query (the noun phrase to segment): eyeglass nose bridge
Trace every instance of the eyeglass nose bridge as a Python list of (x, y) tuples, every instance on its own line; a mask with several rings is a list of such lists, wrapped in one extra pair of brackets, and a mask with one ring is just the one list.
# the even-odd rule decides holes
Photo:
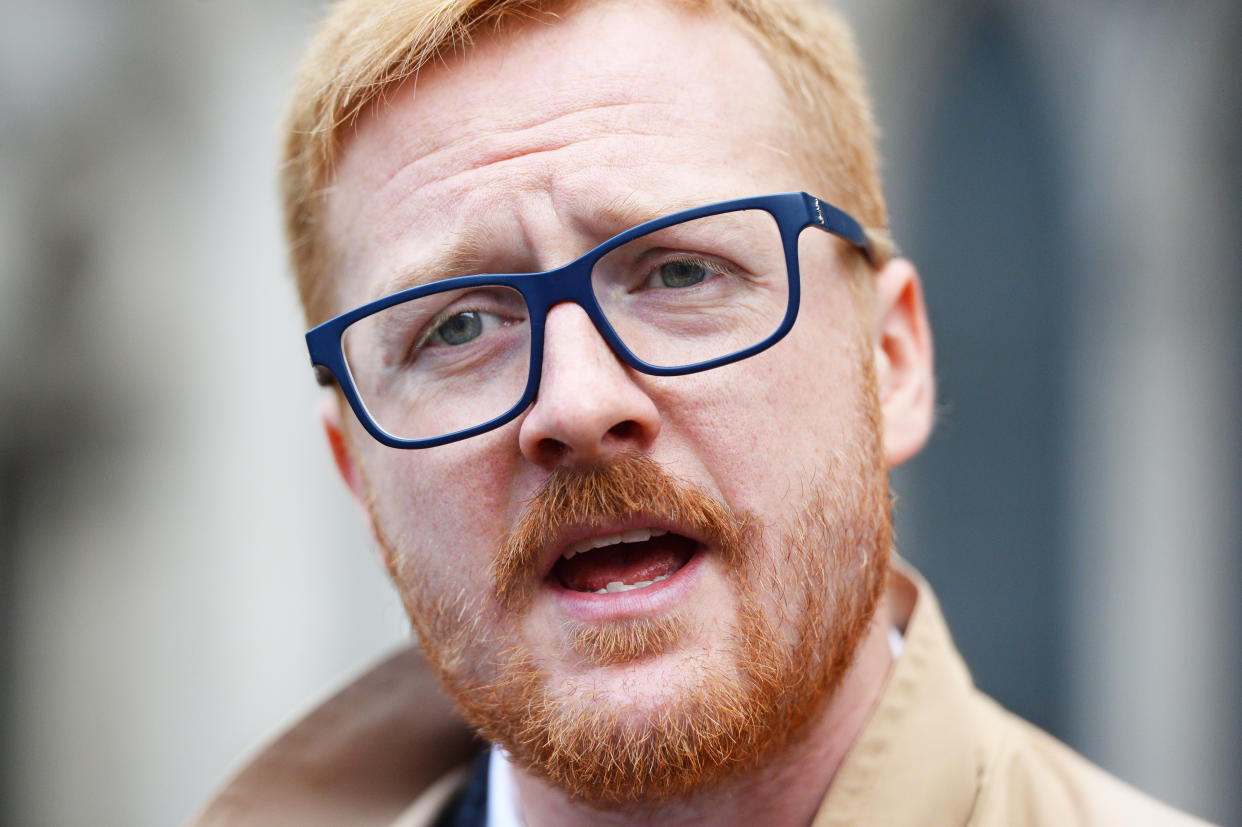
[(544, 335), (548, 314), (555, 305), (567, 302), (577, 304), (586, 314), (597, 332), (616, 356), (627, 365), (646, 373), (656, 372), (660, 369), (643, 361), (628, 349), (604, 314), (592, 290), (591, 277), (593, 267), (603, 253), (594, 250), (579, 258), (558, 268), (524, 277), (518, 286), (526, 301), (531, 321), (531, 384), (533, 393), (537, 391), (543, 361)]
[(530, 317), (530, 361), (527, 385), (522, 404), (529, 406), (537, 399), (542, 379), (545, 341), (545, 330), (549, 313), (554, 306), (568, 302), (578, 305), (586, 314), (595, 329), (615, 356), (629, 366), (642, 370), (645, 366), (624, 344), (604, 315), (593, 292), (591, 282), (592, 267), (600, 256), (596, 249), (581, 257), (558, 268), (524, 277), (517, 285), (525, 300)]

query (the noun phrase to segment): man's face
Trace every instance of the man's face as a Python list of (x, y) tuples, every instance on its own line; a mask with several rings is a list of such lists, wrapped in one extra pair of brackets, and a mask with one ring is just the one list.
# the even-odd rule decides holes
[[(876, 328), (868, 300), (851, 286), (850, 262), (830, 236), (810, 230), (802, 241), (802, 309), (792, 333), (774, 348), (740, 363), (688, 376), (656, 377), (633, 372), (616, 358), (577, 305), (557, 305), (548, 314), (539, 398), (520, 418), (481, 436), (431, 449), (401, 452), (377, 444), (351, 419), (329, 418), (329, 431), (347, 430), (349, 478), (367, 506), (392, 574), (431, 659), (476, 725), (511, 749), (518, 761), (566, 786), (589, 771), (538, 765), (571, 759), (575, 747), (529, 726), (599, 732), (603, 744), (636, 744), (663, 725), (684, 739), (688, 724), (671, 718), (717, 712), (713, 705), (777, 706), (781, 687), (811, 711), (833, 685), (869, 619), (887, 555), (887, 492), (871, 363)], [(733, 197), (802, 189), (834, 197), (790, 161), (787, 98), (755, 46), (731, 22), (650, 4), (610, 3), (568, 13), (560, 22), (480, 35), (468, 55), (427, 67), (363, 118), (342, 159), (328, 217), (338, 257), (337, 301), (342, 311), (393, 291), (400, 273), (442, 273), (433, 264), (469, 251), (472, 272), (532, 272), (560, 266), (641, 219)], [(801, 724), (786, 710), (752, 717), (751, 754), (727, 757), (717, 774), (749, 762), (790, 733), (764, 731)], [(654, 531), (668, 534), (562, 561), (562, 552), (578, 541)], [(642, 582), (667, 575), (648, 587), (597, 596), (600, 581)], [(758, 673), (780, 672), (765, 696)], [(677, 792), (651, 776), (649, 791)], [(746, 740), (728, 730), (719, 743)]]

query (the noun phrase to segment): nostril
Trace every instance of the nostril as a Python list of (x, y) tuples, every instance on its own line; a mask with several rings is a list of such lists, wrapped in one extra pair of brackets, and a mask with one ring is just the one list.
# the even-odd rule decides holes
[(633, 420), (625, 420), (612, 426), (608, 431), (609, 435), (618, 439), (628, 441), (641, 437), (642, 431), (642, 426)]
[(545, 438), (538, 441), (536, 450), (540, 463), (549, 466), (557, 465), (564, 459), (569, 452), (569, 446), (564, 442), (551, 438)]

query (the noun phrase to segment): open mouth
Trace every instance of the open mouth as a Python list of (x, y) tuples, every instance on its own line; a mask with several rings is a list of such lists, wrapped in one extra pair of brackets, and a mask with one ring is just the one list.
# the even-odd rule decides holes
[(644, 588), (667, 579), (683, 567), (697, 551), (698, 543), (690, 538), (658, 529), (637, 528), (615, 534), (586, 538), (569, 545), (551, 570), (551, 576), (568, 590), (587, 593), (608, 594)]

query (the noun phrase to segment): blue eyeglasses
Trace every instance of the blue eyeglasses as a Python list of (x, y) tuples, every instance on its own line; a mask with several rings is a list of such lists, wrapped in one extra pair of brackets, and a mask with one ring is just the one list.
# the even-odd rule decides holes
[(874, 252), (859, 223), (845, 212), (803, 192), (794, 192), (726, 201), (679, 212), (638, 225), (610, 239), (563, 267), (540, 273), (471, 275), (436, 281), (377, 299), (317, 326), (305, 335), (310, 356), (321, 383), (337, 382), (359, 421), (376, 440), (394, 448), (427, 448), (475, 436), (513, 420), (535, 400), (539, 387), (546, 314), (559, 302), (578, 303), (615, 354), (635, 371), (669, 377), (707, 370), (747, 358), (775, 344), (791, 330), (799, 308), (798, 238), (803, 229), (814, 226), (846, 240), (875, 264)]

